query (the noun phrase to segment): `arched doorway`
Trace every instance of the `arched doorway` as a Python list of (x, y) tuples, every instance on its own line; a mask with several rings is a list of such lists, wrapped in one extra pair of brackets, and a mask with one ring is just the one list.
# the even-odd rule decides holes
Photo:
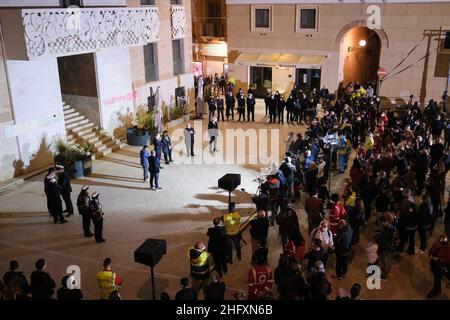
[(363, 83), (377, 81), (377, 71), (379, 67), (381, 47), (381, 42), (380, 38), (376, 32), (364, 26), (355, 26), (349, 30), (343, 35), (340, 48), (341, 52), (342, 77), (341, 80), (346, 84), (350, 82), (358, 82)]

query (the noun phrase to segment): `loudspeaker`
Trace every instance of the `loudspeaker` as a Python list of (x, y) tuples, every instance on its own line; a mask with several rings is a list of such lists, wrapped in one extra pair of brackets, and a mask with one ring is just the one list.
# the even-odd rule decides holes
[(227, 191), (231, 192), (238, 187), (241, 183), (241, 175), (239, 174), (227, 174), (218, 180), (218, 187)]
[(166, 240), (154, 239), (148, 239), (143, 243), (135, 250), (134, 255), (135, 262), (141, 263), (150, 267), (155, 267), (156, 265), (167, 252), (167, 247)]

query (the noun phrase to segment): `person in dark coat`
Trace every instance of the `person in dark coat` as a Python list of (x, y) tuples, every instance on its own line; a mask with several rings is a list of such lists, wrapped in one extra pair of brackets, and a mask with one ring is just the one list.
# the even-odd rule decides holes
[(149, 158), (148, 146), (146, 145), (144, 145), (140, 152), (140, 163), (143, 169), (143, 177), (144, 183), (148, 181), (148, 156)]
[(254, 96), (253, 98), (253, 94), (249, 94), (246, 101), (247, 109), (247, 122), (250, 122), (250, 115), (253, 123), (254, 121), (255, 123), (254, 116), (255, 106), (256, 102)]
[(164, 131), (163, 134), (162, 141), (161, 139), (162, 147), (162, 151), (164, 155), (165, 164), (170, 164), (170, 162), (173, 162), (172, 157), (172, 149), (171, 140), (169, 136), (167, 131)]
[(208, 245), (208, 251), (212, 256), (214, 263), (214, 268), (221, 278), (224, 273), (227, 273), (227, 245), (226, 230), (224, 226), (220, 226), (221, 218), (214, 218), (213, 223), (214, 227), (208, 229), (207, 234), (209, 238)]
[(218, 116), (217, 117), (219, 122), (221, 117), (223, 122), (225, 120), (224, 115), (224, 101), (222, 97), (223, 96), (218, 96), (216, 100), (217, 102), (217, 112)]
[(85, 237), (90, 237), (94, 235), (91, 231), (91, 217), (89, 209), (90, 196), (89, 193), (89, 186), (83, 186), (77, 199), (77, 206), (79, 214), (82, 216), (82, 225)]
[(49, 180), (47, 193), (50, 199), (51, 207), (51, 211), (55, 224), (59, 222), (61, 224), (68, 222), (68, 221), (64, 219), (63, 215), (61, 195), (61, 186), (57, 182), (55, 172), (46, 177)]
[(47, 208), (50, 215), (51, 217), (52, 215), (52, 209), (51, 211), (52, 206), (51, 199), (49, 195), (49, 189), (50, 179), (48, 179), (49, 176), (54, 173), (55, 169), (56, 168), (52, 167), (50, 169), (49, 167), (47, 174), (44, 179), (44, 191), (46, 196), (47, 204)]
[(297, 215), (295, 211), (287, 206), (284, 206), (281, 211), (276, 217), (275, 220), (279, 227), (279, 234), (281, 238), (283, 251), (285, 250), (286, 245), (289, 236), (296, 233), (300, 233), (299, 228), (299, 224)]
[(26, 300), (29, 293), (31, 293), (31, 289), (27, 279), (19, 269), (19, 264), (15, 259), (10, 262), (10, 271), (6, 272), (3, 277), (3, 281), (6, 287), (8, 287), (15, 282), (20, 290), (16, 296), (16, 300)]
[(194, 146), (195, 130), (191, 126), (189, 122), (186, 126), (186, 127), (184, 130), (184, 135), (186, 148), (187, 152), (187, 156), (195, 156), (194, 153)]
[(153, 142), (154, 146), (155, 156), (158, 163), (159, 168), (162, 169), (164, 168), (160, 166), (160, 164), (162, 153), (162, 148), (161, 135), (158, 133), (157, 133)]
[(449, 192), (449, 196), (445, 210), (444, 225), (445, 233), (449, 239), (450, 237), (450, 194)]
[(428, 155), (425, 148), (423, 148), (419, 153), (416, 160), (415, 172), (416, 176), (417, 186), (417, 193), (418, 195), (422, 194), (424, 188), (426, 177), (429, 167), (430, 161), (429, 163)]
[(433, 213), (433, 209), (430, 198), (427, 194), (422, 196), (422, 201), (418, 208), (418, 232), (420, 240), (420, 250), (424, 252), (427, 246), (427, 238), (431, 235), (431, 231), (434, 220)]
[(261, 241), (266, 241), (268, 236), (268, 232), (269, 226), (270, 223), (268, 218), (266, 216), (266, 212), (263, 210), (259, 210), (257, 216), (257, 218), (251, 221), (250, 224), (250, 228), (252, 252), (254, 253), (255, 251), (259, 246)]
[(93, 221), (94, 227), (95, 240), (97, 243), (101, 243), (106, 241), (103, 237), (102, 233), (103, 229), (103, 218), (104, 212), (103, 214), (102, 206), (99, 200), (99, 194), (100, 193), (96, 192), (92, 195), (92, 197), (89, 203), (89, 209), (92, 221)]
[(268, 100), (269, 106), (270, 123), (276, 123), (276, 118), (278, 113), (277, 106), (277, 100), (276, 100), (274, 95), (271, 95), (270, 99)]
[(149, 157), (149, 162), (150, 182), (150, 189), (154, 190), (156, 190), (154, 191), (163, 189), (159, 187), (159, 176), (160, 168), (158, 159), (155, 154), (156, 154), (154, 150), (152, 150)]
[(212, 95), (208, 101), (209, 113), (209, 119), (210, 121), (212, 117), (214, 117), (216, 109), (216, 100)]
[(61, 188), (61, 196), (63, 199), (66, 206), (66, 210), (62, 211), (68, 213), (67, 216), (68, 217), (74, 214), (74, 210), (71, 198), (71, 194), (72, 190), (70, 182), (70, 178), (69, 174), (65, 171), (63, 166), (58, 166), (57, 164), (58, 184)]
[(326, 277), (323, 261), (317, 261), (312, 273), (308, 278), (307, 282), (309, 285), (312, 300), (327, 300), (328, 295), (332, 292), (331, 284)]
[(83, 296), (81, 289), (79, 289), (75, 288), (71, 289), (67, 287), (67, 282), (69, 278), (69, 276), (68, 275), (63, 277), (61, 283), (62, 287), (57, 290), (57, 300), (62, 301), (77, 301), (82, 300)]
[(308, 287), (301, 273), (300, 265), (292, 261), (289, 265), (289, 273), (285, 276), (281, 278), (278, 288), (280, 294), (279, 299), (282, 300), (292, 300), (296, 299), (303, 300), (307, 299), (309, 296), (309, 292)]
[(335, 242), (336, 262), (336, 275), (338, 280), (347, 275), (347, 269), (348, 259), (351, 253), (351, 247), (353, 232), (349, 224), (342, 218), (338, 223), (338, 229), (336, 238)]
[(419, 220), (419, 216), (416, 210), (416, 205), (413, 203), (408, 201), (408, 203), (400, 209), (399, 226), (399, 235), (400, 241), (397, 248), (397, 252), (403, 252), (404, 248), (405, 242), (408, 241), (408, 247), (407, 252), (410, 256), (415, 254), (415, 234), (418, 227)]
[(183, 288), (176, 293), (175, 300), (184, 301), (193, 301), (197, 300), (197, 296), (196, 292), (193, 288), (189, 287), (189, 279), (185, 277), (180, 279), (180, 283), (182, 287)]
[(30, 285), (32, 294), (34, 300), (40, 301), (47, 300), (52, 300), (52, 296), (53, 296), (56, 285), (55, 281), (53, 280), (49, 273), (44, 272), (46, 265), (46, 260), (42, 259), (37, 260), (35, 264), (36, 270), (32, 272), (30, 277), (31, 281)]
[(284, 101), (283, 97), (280, 96), (280, 98), (278, 101), (277, 109), (278, 115), (278, 124), (284, 124), (284, 111), (286, 106), (286, 102)]
[(222, 301), (225, 299), (224, 297), (226, 289), (226, 286), (224, 282), (221, 282), (214, 272), (212, 273), (210, 277), (210, 281), (209, 285), (205, 286), (204, 290), (205, 300), (210, 301)]
[(225, 98), (226, 100), (226, 113), (227, 121), (228, 121), (231, 114), (232, 119), (233, 121), (234, 119), (234, 114), (235, 102), (236, 100), (234, 96), (233, 95), (232, 91), (229, 91)]

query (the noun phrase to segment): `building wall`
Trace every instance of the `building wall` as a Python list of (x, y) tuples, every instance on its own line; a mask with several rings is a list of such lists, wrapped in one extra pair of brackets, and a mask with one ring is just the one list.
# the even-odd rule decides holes
[[(340, 44), (342, 32), (350, 30), (354, 22), (360, 20), (364, 23), (367, 17), (366, 9), (369, 4), (320, 4), (315, 6), (319, 9), (318, 32), (308, 33), (301, 33), (295, 32), (296, 4), (273, 4), (273, 31), (262, 34), (250, 30), (250, 4), (241, 5), (228, 4), (227, 8), (228, 24), (228, 44), (230, 52), (236, 50), (244, 51), (251, 50), (262, 52), (296, 53), (301, 54), (328, 54), (329, 56), (322, 64), (322, 84), (336, 89), (338, 80), (342, 79), (339, 60), (341, 52)], [(450, 3), (429, 3), (402, 3), (396, 4), (382, 3), (378, 4), (381, 9), (381, 25), (387, 37), (387, 41), (382, 38), (380, 65), (388, 71), (394, 67), (423, 36), (424, 29), (438, 29), (442, 26), (450, 27)], [(422, 61), (409, 70), (388, 80), (383, 84), (381, 94), (390, 97), (397, 97), (405, 90), (416, 96), (420, 96), (423, 69), (424, 65)], [(434, 77), (436, 65), (436, 53), (430, 55), (429, 63), (426, 98), (440, 98), (445, 87), (446, 78)], [(423, 41), (405, 63), (405, 66), (416, 61), (426, 54), (426, 41)], [(432, 41), (431, 50), (436, 48), (436, 41)]]

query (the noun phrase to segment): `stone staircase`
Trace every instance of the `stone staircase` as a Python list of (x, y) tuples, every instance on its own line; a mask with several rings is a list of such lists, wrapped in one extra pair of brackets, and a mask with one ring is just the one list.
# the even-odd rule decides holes
[(89, 142), (92, 146), (92, 153), (93, 159), (98, 159), (114, 151), (121, 149), (126, 145), (119, 140), (107, 134), (78, 111), (63, 101), (63, 108), (66, 130), (67, 142), (69, 146), (78, 145), (83, 145)]

